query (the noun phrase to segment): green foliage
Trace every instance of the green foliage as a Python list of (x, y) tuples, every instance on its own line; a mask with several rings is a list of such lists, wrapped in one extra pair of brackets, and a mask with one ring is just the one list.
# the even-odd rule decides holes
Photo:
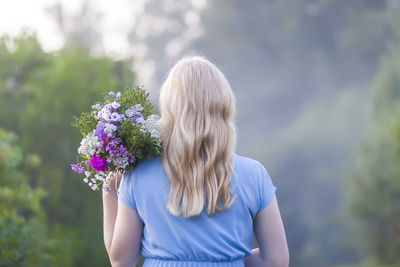
[(400, 52), (387, 59), (386, 57), (373, 89), (374, 99), (371, 119), (368, 131), (360, 147), (358, 160), (351, 172), (349, 187), (349, 200), (354, 214), (359, 220), (358, 229), (363, 236), (362, 243), (368, 258), (372, 258), (382, 266), (385, 264), (395, 266), (400, 266), (400, 208), (400, 167), (400, 123), (399, 119), (400, 111)]
[[(32, 189), (28, 182), (26, 174), (18, 170), (21, 166), (23, 162), (30, 164), (31, 161), (24, 157), (21, 148), (16, 144), (17, 140), (16, 135), (8, 132), (0, 128), (0, 234), (0, 266), (68, 266), (72, 261), (70, 253), (72, 248), (67, 239), (59, 239), (52, 236), (46, 223), (45, 212), (40, 202), (42, 198), (46, 197), (45, 191), (41, 188)], [(63, 259), (56, 257), (61, 253), (65, 254)], [(37, 163), (34, 168), (38, 167)]]
[[(122, 95), (119, 101), (124, 109), (129, 109), (132, 105), (132, 103), (137, 103), (142, 105), (143, 109), (142, 113), (146, 119), (149, 115), (156, 113), (156, 111), (154, 107), (150, 101), (149, 93), (144, 90), (143, 87), (135, 86), (137, 87), (131, 88), (125, 88), (125, 89), (121, 91)], [(110, 103), (114, 101), (116, 99), (109, 95), (106, 95), (106, 103)]]
[[(161, 144), (157, 143), (155, 144), (149, 133), (145, 134), (141, 133), (139, 125), (134, 125), (128, 121), (126, 121), (120, 126), (119, 131), (120, 135), (126, 137), (122, 140), (127, 147), (132, 147), (134, 148), (133, 152), (138, 160), (146, 158), (150, 158), (154, 156), (160, 155), (161, 151)], [(122, 91), (122, 95), (120, 100), (122, 107), (126, 109), (131, 107), (133, 103), (140, 103), (143, 108), (142, 113), (145, 118), (153, 114), (157, 114), (158, 112), (154, 107), (150, 101), (149, 94), (142, 88), (137, 86), (132, 89), (127, 88)]]
[(123, 141), (124, 146), (133, 148), (133, 152), (136, 156), (137, 160), (141, 160), (146, 158), (150, 158), (161, 154), (161, 144), (153, 142), (155, 141), (151, 138), (149, 133), (143, 134), (140, 130), (140, 126), (132, 124), (128, 121), (124, 121), (121, 125), (118, 131), (121, 136), (124, 136)]
[[(134, 80), (130, 60), (118, 61), (105, 57), (91, 56), (88, 50), (74, 43), (57, 52), (47, 53), (42, 50), (35, 36), (24, 33), (12, 39), (7, 36), (0, 38), (0, 125), (6, 129), (11, 130), (20, 136), (20, 144), (29, 164), (22, 165), (21, 170), (29, 174), (28, 178), (29, 184), (36, 188), (43, 188), (48, 192), (46, 198), (42, 199), (43, 214), (47, 214), (46, 220), (50, 232), (60, 240), (67, 240), (75, 249), (71, 251), (66, 244), (65, 251), (54, 252), (56, 258), (66, 257), (64, 263), (54, 264), (54, 266), (106, 266), (109, 262), (102, 238), (102, 214), (101, 195), (88, 190), (86, 185), (69, 169), (69, 163), (75, 156), (81, 136), (71, 125), (72, 117), (84, 111), (93, 103), (102, 99), (105, 91), (130, 86)], [(39, 169), (33, 166), (41, 163)], [(8, 199), (8, 204), (16, 200)], [(18, 157), (18, 153), (9, 157)]]
[(336, 265), (332, 267), (395, 267), (397, 266), (384, 264), (374, 261), (368, 261), (363, 263), (357, 264), (352, 264)]
[(78, 117), (74, 116), (74, 123), (72, 123), (72, 125), (80, 129), (81, 134), (84, 136), (85, 136), (91, 132), (96, 128), (97, 124), (97, 122), (92, 113), (86, 112), (82, 112), (82, 114)]

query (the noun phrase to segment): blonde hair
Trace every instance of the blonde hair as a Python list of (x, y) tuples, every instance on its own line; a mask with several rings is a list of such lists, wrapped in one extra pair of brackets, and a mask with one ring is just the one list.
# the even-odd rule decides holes
[(209, 215), (228, 208), (235, 201), (235, 196), (230, 187), (233, 171), (233, 154), (236, 143), (236, 134), (234, 122), (235, 110), (235, 99), (228, 81), (219, 69), (203, 57), (195, 56), (182, 58), (170, 71), (168, 76), (162, 86), (160, 94), (160, 105), (161, 117), (160, 124), (163, 147), (162, 161), (170, 182), (170, 192), (167, 207), (172, 214), (176, 216), (181, 214), (185, 217), (195, 216), (200, 214), (205, 206)]

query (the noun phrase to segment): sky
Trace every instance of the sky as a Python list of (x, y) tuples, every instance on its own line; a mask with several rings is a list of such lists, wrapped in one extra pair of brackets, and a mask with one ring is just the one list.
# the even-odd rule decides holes
[[(64, 39), (59, 30), (58, 27), (49, 13), (49, 8), (58, 2), (61, 2), (67, 13), (72, 14), (76, 13), (82, 5), (83, 0), (70, 0), (66, 1), (52, 0), (14, 0), (12, 1), (0, 0), (1, 5), (0, 12), (0, 35), (6, 34), (14, 36), (21, 32), (22, 29), (27, 28), (35, 31), (45, 51), (52, 51), (60, 49), (64, 43)], [(137, 0), (133, 1), (125, 0), (115, 0), (111, 1), (105, 0), (96, 0), (94, 7), (99, 13), (103, 14), (100, 27), (103, 37), (103, 45), (106, 53), (116, 56), (124, 56), (123, 52), (128, 50), (127, 47), (126, 34), (134, 22), (133, 18), (136, 12), (140, 12), (142, 5), (145, 0)]]

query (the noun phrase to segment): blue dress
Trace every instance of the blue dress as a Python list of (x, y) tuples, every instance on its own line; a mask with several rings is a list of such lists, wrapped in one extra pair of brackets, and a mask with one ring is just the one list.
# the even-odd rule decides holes
[(136, 169), (125, 173), (118, 190), (118, 197), (124, 204), (133, 209), (137, 210), (138, 214), (144, 225), (143, 231), (141, 252), (145, 259), (144, 266), (176, 266), (180, 267), (187, 266), (244, 266), (243, 257), (251, 256), (253, 232), (253, 220), (257, 212), (265, 208), (271, 201), (275, 193), (276, 189), (266, 169), (256, 160), (234, 154), (234, 173), (232, 177), (231, 187), (236, 196), (236, 200), (229, 209), (219, 212), (212, 216), (207, 215), (205, 208), (200, 215), (188, 218), (181, 216), (173, 216), (166, 207), (169, 193), (168, 177), (162, 165), (162, 161), (160, 157), (146, 160), (139, 164)]

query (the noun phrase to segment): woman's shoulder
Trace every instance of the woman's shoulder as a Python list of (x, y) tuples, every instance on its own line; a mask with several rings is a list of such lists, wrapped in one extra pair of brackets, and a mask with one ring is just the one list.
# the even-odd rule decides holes
[(143, 160), (137, 165), (137, 169), (143, 169), (150, 168), (155, 166), (159, 166), (162, 163), (161, 156), (157, 156), (155, 157), (147, 158)]
[(266, 168), (258, 161), (254, 159), (247, 157), (236, 155), (236, 165), (235, 170), (238, 184), (245, 193), (243, 197), (246, 199), (251, 211), (254, 219), (256, 212), (260, 210), (266, 206), (271, 201), (276, 189), (276, 187), (273, 182)]
[(248, 157), (236, 154), (234, 154), (234, 171), (240, 182), (246, 186), (251, 186), (258, 187), (266, 181), (271, 179), (267, 170), (262, 163), (255, 159)]
[(158, 157), (147, 158), (142, 160), (133, 168), (129, 168), (126, 172), (126, 173), (128, 176), (132, 176), (134, 174), (137, 176), (138, 173), (142, 174), (150, 171), (151, 172), (155, 170), (159, 170), (161, 165), (162, 165), (162, 161), (160, 156), (156, 156)]
[(256, 170), (258, 171), (266, 168), (264, 168), (264, 167), (258, 160), (248, 157), (234, 153), (234, 163), (235, 169), (237, 169), (247, 171), (252, 171)]

